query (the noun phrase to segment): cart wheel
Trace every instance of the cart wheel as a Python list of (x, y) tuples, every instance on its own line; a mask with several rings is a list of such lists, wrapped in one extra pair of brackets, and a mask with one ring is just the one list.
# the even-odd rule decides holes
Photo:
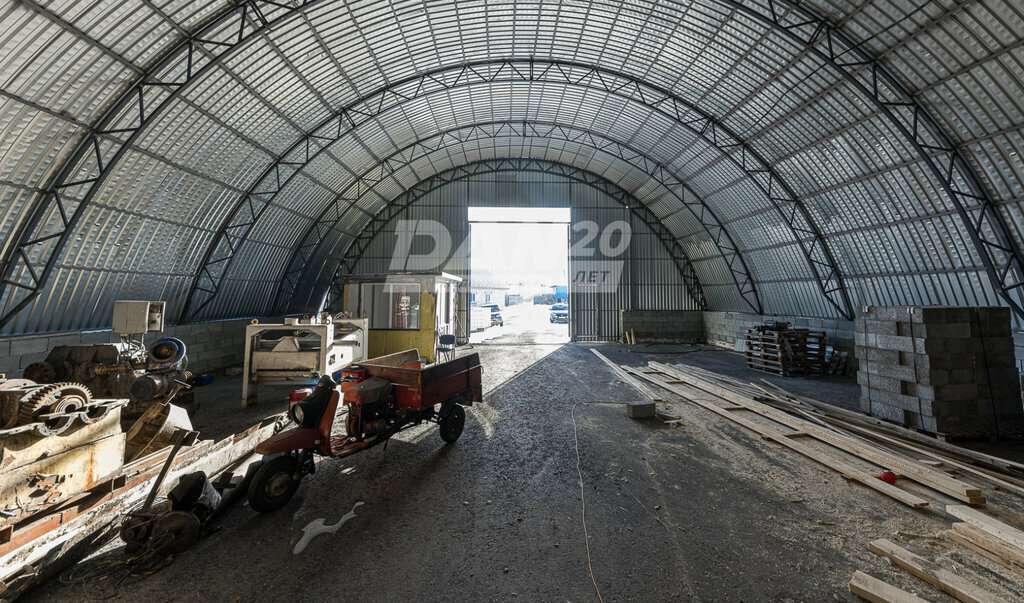
[(441, 438), (448, 443), (455, 442), (460, 436), (463, 430), (465, 422), (465, 411), (461, 405), (455, 404), (447, 416), (441, 418), (439, 422), (439, 430)]
[(248, 500), (252, 508), (259, 512), (268, 512), (276, 510), (283, 506), (290, 500), (297, 490), (300, 480), (294, 477), (297, 467), (297, 459), (293, 456), (289, 455), (274, 458), (260, 467), (254, 475), (248, 489)]

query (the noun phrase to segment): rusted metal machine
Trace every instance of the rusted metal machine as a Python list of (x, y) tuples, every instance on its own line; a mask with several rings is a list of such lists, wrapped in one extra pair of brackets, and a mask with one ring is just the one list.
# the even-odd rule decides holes
[(94, 399), (87, 388), (77, 383), (38, 384), (26, 379), (5, 380), (0, 374), (0, 517), (0, 533), (13, 521), (91, 488), (121, 468), (124, 460), (124, 437), (120, 425), (120, 411), (126, 400)]
[[(51, 349), (44, 360), (30, 364), (24, 370), (23, 377), (40, 384), (55, 384), (76, 383), (85, 386), (93, 396), (101, 398), (129, 398), (131, 402), (124, 411), (126, 417), (137, 417), (150, 407), (154, 401), (172, 389), (175, 381), (191, 381), (191, 374), (186, 371), (187, 363), (186, 346), (180, 339), (162, 337), (147, 349), (145, 342), (145, 333), (162, 330), (164, 302), (134, 301), (118, 300), (115, 304), (112, 320), (112, 332), (120, 337), (120, 341), (115, 343), (57, 346)], [(177, 403), (194, 414), (196, 406), (189, 391), (178, 395)]]
[[(263, 464), (253, 477), (248, 494), (250, 506), (259, 512), (269, 512), (286, 504), (295, 493), (303, 476), (315, 472), (315, 456), (345, 457), (385, 442), (396, 433), (424, 422), (438, 423), (441, 438), (446, 442), (457, 441), (466, 422), (463, 407), (482, 400), (481, 366), (476, 353), (423, 369), (418, 351), (414, 349), (369, 360), (346, 370), (340, 384), (327, 375), (322, 376), (315, 390), (302, 400), (292, 404), (288, 414), (297, 426), (272, 436), (257, 446), (256, 452), (265, 455)], [(345, 416), (345, 434), (332, 434), (339, 408)]]

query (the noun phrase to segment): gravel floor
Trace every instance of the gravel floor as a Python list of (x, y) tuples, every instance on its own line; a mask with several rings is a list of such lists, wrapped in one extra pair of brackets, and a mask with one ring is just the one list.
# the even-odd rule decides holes
[[(679, 427), (628, 419), (621, 404), (639, 395), (616, 379), (585, 344), (561, 346), (478, 346), (485, 366), (486, 403), (472, 407), (462, 439), (445, 446), (432, 425), (403, 432), (388, 445), (339, 461), (326, 461), (286, 508), (263, 516), (240, 504), (222, 518), (216, 531), (154, 575), (68, 586), (54, 582), (33, 592), (28, 600), (51, 601), (112, 596), (119, 600), (362, 601), (567, 601), (596, 600), (595, 582), (605, 601), (748, 600), (854, 601), (844, 585), (857, 569), (937, 601), (945, 596), (867, 551), (867, 542), (884, 536), (936, 559), (945, 566), (1001, 580), (997, 593), (1010, 600), (1024, 597), (1020, 583), (992, 574), (989, 563), (934, 536), (950, 524), (937, 510), (913, 510), (860, 485), (691, 404), (679, 403), (674, 410), (683, 419)], [(618, 362), (641, 365), (649, 359), (692, 363), (750, 378), (736, 356), (724, 352), (599, 346), (600, 351)], [(847, 381), (783, 379), (785, 387), (844, 405), (856, 399), (856, 386)], [(585, 497), (586, 534), (584, 530), (580, 476)]]

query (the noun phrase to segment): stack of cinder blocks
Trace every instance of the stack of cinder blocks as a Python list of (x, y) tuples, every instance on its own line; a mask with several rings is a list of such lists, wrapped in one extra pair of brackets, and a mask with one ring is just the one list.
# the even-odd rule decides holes
[(861, 386), (861, 410), (873, 416), (948, 437), (989, 437), (1024, 433), (1024, 410), (1021, 399), (1020, 378), (1015, 363), (1009, 308), (986, 307), (892, 306), (862, 308), (855, 322), (856, 355), (859, 361), (858, 381)]

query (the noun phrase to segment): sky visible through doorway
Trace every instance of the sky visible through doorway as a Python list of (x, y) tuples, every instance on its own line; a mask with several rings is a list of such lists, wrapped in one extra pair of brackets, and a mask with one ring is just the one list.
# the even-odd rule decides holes
[(469, 207), (469, 220), (472, 224), (471, 255), (473, 269), (484, 268), (511, 285), (519, 284), (563, 285), (568, 282), (567, 269), (569, 208), (513, 208)]

